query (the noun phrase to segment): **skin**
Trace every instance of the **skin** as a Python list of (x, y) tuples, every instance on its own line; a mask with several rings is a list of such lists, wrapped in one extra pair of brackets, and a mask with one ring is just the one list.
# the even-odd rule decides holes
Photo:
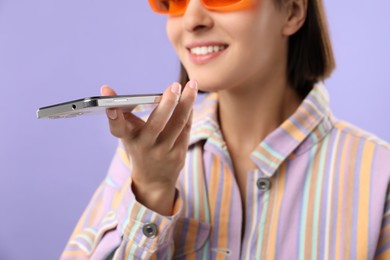
[[(272, 0), (260, 0), (253, 8), (234, 12), (215, 12), (205, 9), (199, 0), (191, 0), (183, 16), (169, 16), (167, 20), (167, 35), (189, 75), (190, 82), (186, 85), (178, 103), (177, 83), (173, 84), (165, 91), (161, 102), (146, 122), (129, 113), (124, 114), (120, 109), (107, 110), (111, 133), (121, 139), (133, 163), (132, 180), (132, 188), (139, 202), (162, 215), (171, 215), (175, 195), (175, 184), (185, 160), (192, 118), (192, 110), (198, 89), (219, 94), (219, 104), (218, 111), (220, 124), (235, 170), (235, 175), (244, 201), (246, 182), (248, 171), (256, 168), (249, 156), (258, 144), (296, 110), (301, 101), (298, 95), (287, 82), (287, 57), (288, 37), (295, 33), (302, 25), (306, 16), (307, 0), (288, 0), (281, 8), (277, 8)], [(188, 45), (208, 41), (222, 43), (228, 46), (219, 56), (203, 64), (199, 64), (190, 60)], [(106, 85), (101, 88), (102, 95), (117, 95), (114, 91)]]

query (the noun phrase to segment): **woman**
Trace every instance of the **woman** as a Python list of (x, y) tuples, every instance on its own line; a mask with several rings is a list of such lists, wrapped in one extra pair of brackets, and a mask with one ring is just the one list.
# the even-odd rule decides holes
[[(326, 26), (322, 0), (148, 0), (153, 10), (167, 15), (167, 34), (182, 63), (181, 84), (175, 82), (165, 91), (161, 102), (145, 122), (134, 115), (117, 109), (107, 110), (111, 133), (122, 140), (106, 179), (101, 184), (79, 222), (61, 258), (121, 259), (176, 258), (219, 259), (390, 259), (390, 196), (389, 190), (390, 164), (390, 145), (377, 138), (333, 117), (328, 106), (328, 97), (321, 80), (329, 76), (334, 67), (333, 55)], [(207, 97), (193, 109), (198, 89), (208, 93)], [(110, 87), (103, 86), (101, 95), (116, 95)]]

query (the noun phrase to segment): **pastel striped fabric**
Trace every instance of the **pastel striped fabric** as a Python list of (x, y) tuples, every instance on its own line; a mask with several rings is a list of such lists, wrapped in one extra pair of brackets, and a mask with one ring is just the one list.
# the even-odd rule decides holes
[[(123, 149), (119, 147), (106, 178), (99, 187), (81, 218), (62, 255), (62, 259), (330, 259), (390, 259), (390, 145), (372, 135), (344, 122), (336, 120), (329, 110), (327, 93), (322, 83), (317, 83), (294, 114), (260, 143), (251, 156), (257, 167), (248, 174), (246, 196), (242, 199), (234, 174), (232, 164), (218, 124), (217, 116), (218, 94), (210, 94), (196, 108), (186, 163), (180, 175), (177, 186), (177, 197), (172, 217), (161, 216), (138, 203), (131, 190), (131, 164)], [(142, 227), (148, 223), (156, 223), (159, 233), (153, 238), (145, 237)], [(269, 180), (270, 189), (259, 188), (258, 179)]]

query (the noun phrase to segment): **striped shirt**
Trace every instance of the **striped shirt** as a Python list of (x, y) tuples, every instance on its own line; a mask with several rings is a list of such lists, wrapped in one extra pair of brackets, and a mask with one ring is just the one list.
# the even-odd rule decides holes
[[(189, 147), (185, 165), (178, 180), (177, 195), (172, 216), (162, 216), (138, 203), (131, 189), (131, 163), (122, 147), (118, 148), (107, 176), (95, 193), (90, 203), (81, 218), (62, 255), (62, 259), (170, 259), (174, 258), (189, 259), (390, 259), (390, 145), (372, 135), (334, 117), (329, 110), (328, 95), (322, 83), (318, 83), (291, 116), (263, 140), (251, 154), (251, 158), (257, 167), (248, 174), (245, 196), (242, 200), (235, 177), (232, 163), (217, 120), (218, 95), (214, 93), (208, 95), (195, 109)], [(245, 227), (241, 224), (245, 215)], [(155, 233), (151, 227), (157, 228)]]

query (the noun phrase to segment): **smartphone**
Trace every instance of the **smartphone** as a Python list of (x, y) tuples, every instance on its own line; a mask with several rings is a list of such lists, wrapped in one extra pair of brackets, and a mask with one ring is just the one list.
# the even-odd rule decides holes
[(96, 114), (104, 112), (108, 108), (121, 108), (126, 111), (130, 111), (137, 110), (137, 106), (151, 105), (155, 105), (159, 103), (162, 96), (162, 94), (148, 94), (146, 95), (133, 95), (111, 96), (100, 96), (84, 98), (39, 108), (36, 112), (36, 115), (38, 119), (46, 118), (50, 119), (71, 118), (79, 116), (92, 114)]

